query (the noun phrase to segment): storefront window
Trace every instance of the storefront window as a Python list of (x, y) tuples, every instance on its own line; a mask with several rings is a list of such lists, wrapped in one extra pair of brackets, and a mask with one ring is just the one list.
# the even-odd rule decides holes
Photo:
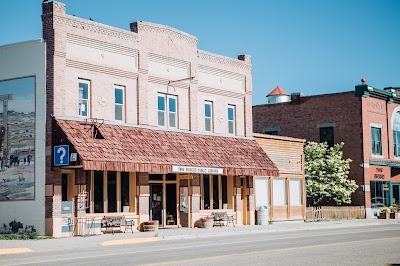
[(210, 209), (210, 185), (209, 180), (210, 180), (208, 175), (204, 175), (203, 178), (203, 209)]
[(129, 172), (121, 172), (121, 210), (119, 211), (123, 212), (123, 207), (125, 206), (129, 206), (129, 194), (130, 190), (129, 189), (130, 185), (129, 180)]
[(228, 176), (212, 175), (213, 176), (208, 175), (204, 175), (202, 184), (203, 186), (203, 191), (202, 196), (203, 202), (202, 209), (219, 209), (228, 208), (228, 197), (229, 199), (228, 190)]
[(302, 205), (301, 196), (301, 184), (300, 179), (291, 179), (289, 183), (290, 185), (289, 190), (290, 188), (290, 205), (293, 206), (300, 206)]
[(103, 189), (103, 171), (94, 171), (94, 213), (102, 213), (104, 212)]
[(371, 208), (376, 208), (378, 209), (385, 206), (390, 206), (389, 189), (389, 181), (371, 181), (370, 185), (371, 195)]
[(108, 212), (117, 212), (116, 190), (116, 172), (114, 171), (108, 171), (107, 174), (107, 188), (108, 196), (107, 194), (108, 204)]
[(218, 179), (218, 175), (214, 175), (213, 177), (212, 175), (213, 189), (213, 209), (218, 209), (220, 208), (219, 203), (219, 188)]
[(285, 179), (273, 179), (273, 205), (276, 206), (286, 206), (286, 188)]

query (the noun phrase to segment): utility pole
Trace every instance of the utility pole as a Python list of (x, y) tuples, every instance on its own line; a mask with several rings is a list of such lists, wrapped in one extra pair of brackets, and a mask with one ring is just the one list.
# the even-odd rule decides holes
[(3, 150), (2, 148), (3, 153), (3, 157), (6, 156), (6, 160), (10, 154), (11, 145), (10, 140), (10, 135), (8, 123), (8, 101), (11, 100), (12, 100), (12, 94), (6, 94), (4, 95), (0, 95), (0, 101), (3, 101), (3, 117), (4, 133), (4, 137)]

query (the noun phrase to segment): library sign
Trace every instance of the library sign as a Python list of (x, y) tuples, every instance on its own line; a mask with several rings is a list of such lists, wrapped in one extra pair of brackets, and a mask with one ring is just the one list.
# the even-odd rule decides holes
[(370, 175), (371, 179), (378, 180), (390, 180), (390, 167), (384, 166), (370, 166)]
[(223, 174), (223, 168), (217, 168), (201, 167), (185, 166), (173, 165), (172, 168), (172, 172), (179, 173), (188, 173), (207, 174)]

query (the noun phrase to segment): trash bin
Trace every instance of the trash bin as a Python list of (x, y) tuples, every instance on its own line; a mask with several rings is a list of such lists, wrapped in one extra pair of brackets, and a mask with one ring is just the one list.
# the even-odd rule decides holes
[(258, 225), (268, 225), (268, 210), (266, 206), (261, 206), (258, 211), (257, 213), (258, 215), (257, 217)]

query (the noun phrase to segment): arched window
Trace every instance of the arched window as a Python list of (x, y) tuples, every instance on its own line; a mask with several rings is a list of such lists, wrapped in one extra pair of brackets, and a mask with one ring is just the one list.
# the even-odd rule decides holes
[(394, 154), (396, 157), (400, 157), (400, 111), (398, 111), (393, 114), (392, 124), (394, 144)]

